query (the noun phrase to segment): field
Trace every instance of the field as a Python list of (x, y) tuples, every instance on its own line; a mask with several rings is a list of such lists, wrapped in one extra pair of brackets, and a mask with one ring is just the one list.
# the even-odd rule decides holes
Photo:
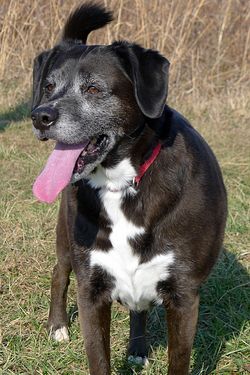
[[(192, 355), (192, 375), (245, 375), (250, 373), (249, 281), (250, 247), (249, 225), (250, 219), (250, 130), (249, 126), (250, 102), (249, 50), (250, 34), (249, 28), (250, 10), (248, 1), (241, 0), (154, 0), (105, 0), (105, 4), (115, 11), (115, 21), (106, 29), (92, 34), (89, 43), (108, 43), (115, 39), (129, 39), (161, 51), (171, 61), (169, 98), (168, 103), (184, 114), (200, 132), (212, 147), (222, 168), (229, 199), (229, 213), (224, 246), (219, 262), (201, 291), (201, 304), (198, 329)], [(54, 0), (1, 0), (0, 5), (0, 223), (0, 374), (36, 375), (73, 374), (87, 374), (87, 364), (78, 322), (76, 302), (76, 286), (73, 274), (69, 294), (70, 342), (65, 344), (54, 343), (48, 337), (45, 327), (49, 303), (49, 292), (51, 271), (55, 261), (55, 227), (59, 201), (52, 205), (37, 203), (31, 192), (32, 184), (45, 162), (53, 145), (37, 141), (32, 134), (31, 123), (28, 117), (31, 86), (32, 60), (39, 51), (51, 47), (58, 38), (66, 15), (79, 2)], [(112, 374), (138, 374), (167, 375), (166, 351), (167, 341), (163, 310), (158, 308), (151, 311), (148, 324), (148, 338), (151, 349), (150, 366), (146, 369), (130, 368), (126, 362), (126, 348), (129, 323), (127, 311), (115, 303), (112, 312)]]

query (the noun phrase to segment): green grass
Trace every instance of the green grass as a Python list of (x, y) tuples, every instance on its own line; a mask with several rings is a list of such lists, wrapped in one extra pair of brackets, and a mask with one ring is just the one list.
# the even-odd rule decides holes
[[(0, 165), (1, 169), (0, 190), (0, 228), (1, 232), (0, 259), (1, 264), (0, 305), (1, 327), (0, 374), (54, 374), (87, 374), (87, 364), (75, 306), (76, 296), (75, 280), (73, 274), (69, 293), (70, 343), (59, 344), (49, 340), (44, 326), (46, 322), (49, 304), (49, 292), (51, 271), (55, 261), (55, 229), (58, 204), (48, 205), (37, 203), (33, 197), (31, 191), (33, 181), (44, 164), (52, 145), (36, 141), (32, 134), (29, 120), (21, 120), (25, 114), (26, 108), (24, 104), (9, 111), (2, 113), (9, 126), (2, 126), (0, 134)], [(199, 324), (192, 355), (192, 375), (218, 375), (247, 374), (247, 366), (250, 362), (249, 301), (249, 274), (247, 270), (250, 262), (249, 247), (249, 203), (250, 199), (249, 152), (250, 148), (248, 123), (246, 115), (240, 116), (236, 109), (229, 111), (228, 107), (224, 108), (212, 108), (208, 106), (193, 112), (186, 106), (183, 110), (212, 146), (216, 153), (222, 167), (229, 195), (229, 215), (225, 240), (225, 248), (218, 263), (208, 281), (202, 288)], [(112, 366), (113, 374), (167, 374), (166, 341), (164, 311), (160, 308), (155, 309), (150, 313), (148, 325), (149, 344), (152, 348), (148, 370), (130, 369), (125, 358), (129, 324), (127, 311), (115, 303), (112, 312)]]

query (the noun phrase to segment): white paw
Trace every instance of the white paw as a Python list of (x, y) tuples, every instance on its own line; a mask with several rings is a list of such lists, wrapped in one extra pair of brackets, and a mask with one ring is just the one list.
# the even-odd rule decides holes
[(148, 358), (147, 357), (143, 357), (130, 355), (128, 358), (128, 362), (133, 365), (137, 365), (147, 367), (149, 364)]
[(68, 330), (66, 326), (65, 326), (53, 331), (51, 331), (50, 336), (53, 339), (58, 342), (67, 341), (69, 341), (69, 337)]

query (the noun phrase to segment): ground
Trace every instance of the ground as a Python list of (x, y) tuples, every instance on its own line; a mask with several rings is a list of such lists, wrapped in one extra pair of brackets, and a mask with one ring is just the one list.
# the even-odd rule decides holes
[[(51, 271), (55, 261), (55, 231), (56, 219), (59, 202), (49, 205), (38, 203), (32, 195), (32, 183), (44, 164), (52, 144), (37, 141), (32, 133), (30, 120), (26, 118), (28, 112), (27, 104), (23, 103), (11, 109), (2, 108), (0, 126), (0, 162), (1, 170), (0, 189), (1, 193), (0, 206), (0, 228), (1, 232), (0, 257), (1, 266), (0, 303), (1, 325), (0, 374), (87, 374), (87, 364), (77, 315), (75, 278), (72, 274), (69, 294), (70, 342), (58, 344), (49, 339), (45, 327), (48, 312)], [(208, 280), (201, 289), (201, 303), (198, 329), (192, 355), (192, 375), (217, 375), (248, 374), (250, 370), (249, 313), (249, 274), (247, 270), (250, 262), (249, 247), (249, 216), (250, 184), (249, 165), (250, 135), (246, 108), (239, 97), (232, 105), (217, 98), (216, 104), (211, 101), (198, 106), (176, 103), (177, 107), (189, 118), (213, 148), (222, 168), (229, 198), (229, 213), (224, 248), (217, 265)], [(167, 374), (165, 321), (163, 308), (155, 308), (150, 312), (148, 328), (149, 344), (152, 349), (150, 356), (150, 366), (145, 370), (135, 368), (131, 370), (126, 361), (126, 347), (128, 340), (129, 320), (127, 310), (115, 303), (112, 312), (112, 374)]]

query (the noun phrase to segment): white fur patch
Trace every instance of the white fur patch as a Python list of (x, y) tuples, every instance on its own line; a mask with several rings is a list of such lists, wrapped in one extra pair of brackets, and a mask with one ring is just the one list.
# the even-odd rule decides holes
[(134, 190), (134, 189), (129, 187), (129, 185), (133, 179), (136, 175), (136, 172), (129, 159), (124, 159), (113, 168), (105, 169), (100, 165), (95, 172), (89, 176), (89, 183), (92, 187), (96, 188), (100, 188), (112, 190), (121, 190), (127, 188)]
[(172, 252), (155, 256), (148, 262), (140, 264), (140, 260), (139, 256), (134, 254), (129, 242), (129, 240), (141, 235), (145, 232), (145, 228), (136, 226), (129, 220), (125, 216), (121, 208), (122, 198), (123, 192), (113, 192), (106, 189), (106, 186), (112, 183), (115, 187), (124, 185), (129, 177), (133, 176), (132, 166), (129, 159), (125, 159), (112, 170), (100, 170), (94, 181), (91, 177), (91, 185), (97, 187), (102, 187), (100, 191), (100, 197), (104, 205), (106, 211), (112, 223), (111, 232), (109, 239), (113, 247), (107, 252), (97, 249), (91, 252), (90, 264), (92, 267), (96, 265), (101, 267), (114, 277), (115, 281), (115, 286), (112, 292), (112, 300), (120, 299), (130, 310), (139, 311), (146, 310), (151, 302), (161, 303), (156, 288), (158, 282), (166, 279), (169, 275), (169, 267), (174, 261), (174, 257)]
[(141, 366), (148, 367), (149, 363), (148, 359), (147, 357), (143, 357), (130, 355), (128, 358), (128, 362), (132, 365), (137, 365)]
[(51, 333), (51, 339), (52, 337), (55, 341), (60, 342), (65, 341), (69, 341), (69, 337), (68, 330), (66, 326), (65, 326), (63, 327), (62, 327), (58, 329)]

